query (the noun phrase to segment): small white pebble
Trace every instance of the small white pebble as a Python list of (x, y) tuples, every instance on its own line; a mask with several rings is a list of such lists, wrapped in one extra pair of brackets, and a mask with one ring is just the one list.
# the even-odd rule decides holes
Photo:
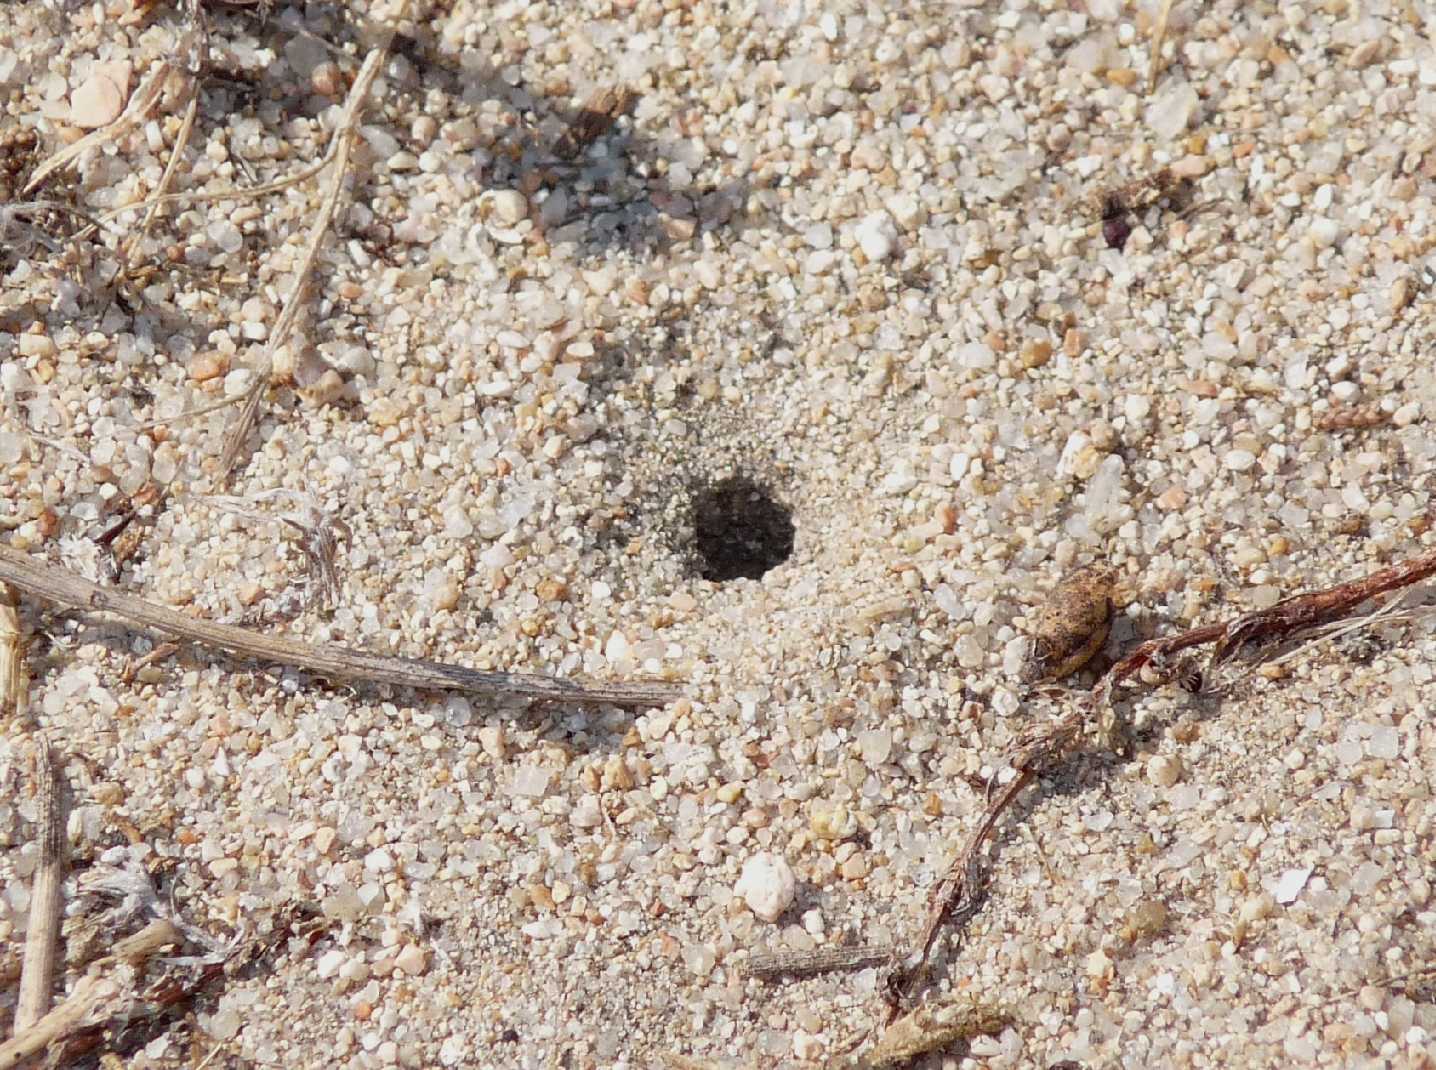
[(579, 799), (572, 811), (570, 817), (571, 822), (575, 827), (583, 829), (594, 828), (601, 824), (603, 816), (597, 795), (589, 794)]
[(695, 944), (684, 948), (683, 955), (685, 964), (690, 972), (696, 977), (705, 978), (710, 975), (716, 963), (716, 955), (712, 946), (708, 944)]
[(1393, 424), (1398, 427), (1405, 427), (1415, 422), (1419, 417), (1421, 405), (1419, 401), (1411, 401), (1397, 409), (1393, 414), (1392, 419)]
[(741, 896), (755, 915), (769, 922), (776, 921), (793, 901), (796, 895), (796, 882), (793, 872), (784, 858), (776, 854), (762, 853), (750, 857), (744, 865), (741, 875), (734, 887), (734, 894)]
[(820, 1038), (799, 1029), (794, 1032), (792, 1039), (793, 1053), (795, 1058), (804, 1061), (814, 1061), (821, 1057), (823, 1049), (823, 1044)]
[(865, 763), (870, 766), (879, 766), (887, 762), (890, 756), (892, 748), (892, 736), (891, 732), (879, 730), (872, 730), (859, 733), (858, 738), (859, 749)]
[(1313, 871), (1313, 867), (1307, 866), (1285, 870), (1271, 888), (1271, 893), (1276, 902), (1286, 905), (1295, 901), (1306, 884)]
[(1328, 247), (1335, 243), (1339, 235), (1340, 227), (1336, 220), (1325, 217), (1319, 217), (1312, 222), (1309, 230), (1309, 234), (1314, 244), (1320, 248)]
[(506, 742), (503, 727), (498, 725), (491, 725), (479, 729), (478, 736), (481, 747), (487, 755), (497, 761), (502, 761), (506, 755)]
[(888, 258), (896, 250), (897, 228), (888, 212), (874, 212), (867, 217), (855, 227), (854, 236), (865, 257), (872, 262), (878, 262)]
[(1247, 924), (1263, 919), (1271, 915), (1274, 909), (1275, 901), (1271, 895), (1264, 893), (1248, 897), (1242, 904), (1239, 910), (1238, 919)]
[(496, 190), (488, 193), (482, 198), (498, 221), (504, 225), (512, 227), (528, 217), (528, 203), (524, 195), (516, 190)]
[(1227, 468), (1234, 471), (1247, 471), (1255, 465), (1257, 458), (1252, 452), (1244, 449), (1234, 449), (1227, 452), (1224, 458), (1224, 462)]

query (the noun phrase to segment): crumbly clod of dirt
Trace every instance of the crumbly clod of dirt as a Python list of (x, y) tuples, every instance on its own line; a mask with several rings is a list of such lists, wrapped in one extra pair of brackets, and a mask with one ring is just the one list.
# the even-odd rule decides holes
[(1046, 596), (1035, 617), (1030, 638), (1031, 646), (1022, 674), (1024, 681), (1029, 683), (1058, 679), (1076, 672), (1088, 663), (1102, 648), (1110, 632), (1113, 613), (1113, 596), (1117, 570), (1108, 566), (1095, 565), (1077, 570), (1066, 577)]

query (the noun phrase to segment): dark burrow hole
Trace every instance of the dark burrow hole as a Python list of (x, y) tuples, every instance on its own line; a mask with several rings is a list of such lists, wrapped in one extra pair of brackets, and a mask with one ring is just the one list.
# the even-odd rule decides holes
[(767, 490), (750, 479), (739, 476), (698, 488), (693, 497), (693, 528), (699, 575), (717, 583), (740, 578), (756, 579), (788, 558), (793, 549), (795, 532), (789, 509), (775, 500)]

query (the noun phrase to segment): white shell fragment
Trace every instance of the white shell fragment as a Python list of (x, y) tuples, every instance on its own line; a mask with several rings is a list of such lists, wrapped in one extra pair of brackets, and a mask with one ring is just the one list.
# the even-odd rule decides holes
[(796, 879), (786, 860), (775, 854), (761, 853), (748, 858), (733, 892), (742, 897), (754, 914), (766, 921), (776, 921), (794, 900), (796, 893)]

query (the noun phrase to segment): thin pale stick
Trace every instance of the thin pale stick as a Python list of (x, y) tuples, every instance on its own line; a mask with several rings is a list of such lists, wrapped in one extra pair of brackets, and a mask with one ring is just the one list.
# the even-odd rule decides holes
[(182, 943), (183, 935), (168, 918), (155, 918), (139, 931), (115, 942), (109, 958), (132, 963), (142, 961), (163, 948)]
[(1148, 94), (1153, 92), (1162, 69), (1161, 52), (1167, 32), (1171, 10), (1175, 0), (1162, 0), (1153, 34), (1149, 65)]
[(32, 888), (23, 967), (14, 1024), (16, 1034), (28, 1029), (49, 1011), (61, 930), (62, 887), (68, 863), (65, 810), (65, 793), (59, 769), (47, 738), (42, 733), (38, 738), (36, 766), (40, 810), (38, 836), (40, 852)]
[(108, 1012), (122, 997), (122, 987), (112, 978), (89, 974), (80, 979), (66, 999), (37, 1022), (22, 1031), (17, 1031), (14, 1037), (0, 1046), (0, 1070), (11, 1070), (25, 1060), (43, 1051), (53, 1044), (62, 1043), (73, 1034), (106, 1017)]
[(524, 673), (487, 673), (451, 664), (383, 655), (336, 646), (320, 646), (186, 616), (170, 608), (106, 588), (62, 568), (48, 565), (22, 552), (0, 544), (0, 582), (8, 582), (24, 594), (72, 609), (111, 613), (141, 627), (237, 654), (306, 670), (329, 678), (355, 679), (421, 689), (452, 690), (497, 697), (504, 696), (564, 703), (603, 703), (636, 708), (659, 707), (678, 696), (678, 685), (662, 682), (579, 683), (569, 679)]
[(7, 584), (0, 582), (0, 726), (25, 715), (27, 702), (28, 678), (23, 659), (22, 634), (20, 628), (16, 592)]
[(248, 391), (227, 396), (213, 403), (196, 408), (182, 411), (169, 416), (136, 425), (137, 432), (163, 425), (169, 425), (177, 421), (207, 414), (228, 407), (245, 400), (248, 395)]
[(157, 195), (114, 209), (99, 217), (98, 222), (108, 223), (127, 213), (166, 205), (177, 204), (189, 205), (256, 198), (287, 190), (321, 173), (334, 158), (334, 147), (332, 144), (323, 157), (316, 163), (294, 175), (258, 186), (233, 188), (214, 191), (189, 191), (170, 194)]
[(117, 961), (141, 962), (163, 948), (180, 942), (180, 934), (172, 923), (164, 919), (155, 919), (138, 932), (117, 942), (112, 955), (98, 961), (92, 971), (81, 978), (64, 1001), (37, 1021), (23, 1028), (18, 1023), (13, 1039), (0, 1046), (0, 1070), (11, 1070), (20, 1063), (48, 1048), (53, 1048), (52, 1054), (58, 1054), (60, 1047), (77, 1033), (98, 1023), (113, 1014), (135, 1006), (136, 1001), (116, 979), (100, 974), (103, 968)]
[[(311, 228), (308, 245), (282, 311), (255, 370), (255, 379), (249, 390), (239, 417), (229, 431), (220, 462), (219, 479), (222, 484), (232, 471), (250, 433), (257, 424), (264, 393), (267, 389), (275, 352), (286, 342), (295, 321), (321, 247), (337, 209), (359, 120), (373, 82), (387, 56), (389, 39), (371, 51), (353, 84), (335, 135), (335, 149), (332, 180), (320, 211)], [(407, 0), (400, 5), (396, 18), (401, 17), (407, 4)]]
[[(199, 96), (192, 78), (188, 90), (189, 100), (166, 167), (156, 188), (161, 196), (168, 189), (177, 171), (181, 157), (188, 143), (197, 113)], [(147, 236), (159, 214), (160, 204), (153, 203), (138, 229), (129, 240), (125, 254), (127, 262), (133, 263), (137, 257), (141, 243)]]

